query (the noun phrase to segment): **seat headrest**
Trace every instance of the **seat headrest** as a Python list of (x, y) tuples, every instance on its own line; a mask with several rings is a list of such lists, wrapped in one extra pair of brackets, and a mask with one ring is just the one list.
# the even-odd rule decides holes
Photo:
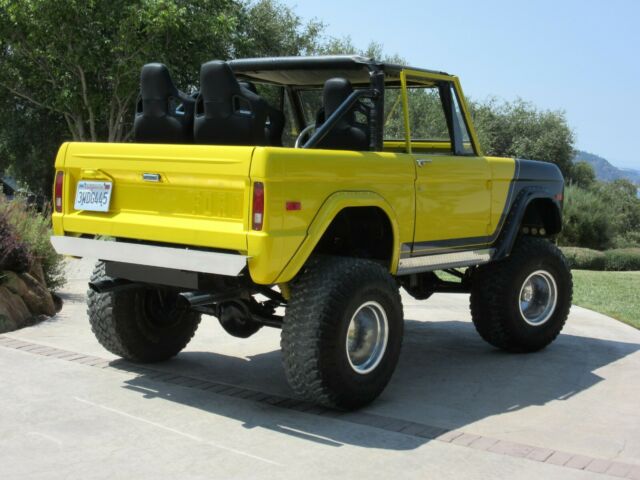
[(140, 92), (143, 100), (165, 99), (169, 96), (178, 96), (178, 90), (172, 80), (169, 70), (164, 64), (158, 63), (150, 63), (142, 66), (140, 81)]
[(344, 78), (336, 77), (338, 78), (331, 78), (325, 82), (323, 90), (323, 102), (325, 119), (329, 117), (344, 101), (353, 91), (350, 81)]
[(230, 98), (231, 96), (240, 92), (240, 86), (234, 74), (228, 64), (223, 61), (211, 61), (201, 65), (200, 80), (200, 90), (202, 95), (206, 98)]

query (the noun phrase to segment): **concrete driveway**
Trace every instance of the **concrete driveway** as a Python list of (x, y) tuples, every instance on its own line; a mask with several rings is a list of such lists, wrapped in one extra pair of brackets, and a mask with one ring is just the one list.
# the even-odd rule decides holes
[(280, 365), (279, 331), (264, 328), (248, 341), (227, 336), (213, 318), (205, 317), (192, 343), (173, 361), (141, 367), (119, 360), (101, 348), (92, 335), (85, 313), (84, 294), (91, 262), (70, 261), (70, 281), (63, 293), (65, 307), (57, 317), (38, 325), (0, 336), (0, 479), (52, 478), (91, 479), (303, 478), (483, 478), (640, 478), (640, 332), (604, 316), (574, 306), (562, 336), (543, 353), (516, 356), (492, 349), (479, 338), (470, 321), (467, 295), (437, 295), (421, 304), (405, 296), (406, 333), (401, 362), (387, 390), (377, 402), (358, 413), (342, 414), (299, 402), (292, 397)]

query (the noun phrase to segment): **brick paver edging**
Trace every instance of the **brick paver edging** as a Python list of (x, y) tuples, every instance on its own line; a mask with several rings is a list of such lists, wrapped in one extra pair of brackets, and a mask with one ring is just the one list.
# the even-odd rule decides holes
[(143, 375), (147, 379), (232, 397), (255, 401), (278, 407), (336, 419), (356, 424), (425, 439), (438, 441), (513, 457), (525, 458), (530, 460), (573, 469), (605, 474), (616, 477), (640, 480), (640, 465), (635, 465), (580, 455), (467, 433), (460, 430), (453, 430), (362, 412), (344, 412), (333, 410), (292, 398), (268, 394), (246, 388), (163, 371), (131, 363), (124, 360), (109, 360), (16, 339), (0, 334), (0, 346), (34, 354), (99, 368), (128, 372)]

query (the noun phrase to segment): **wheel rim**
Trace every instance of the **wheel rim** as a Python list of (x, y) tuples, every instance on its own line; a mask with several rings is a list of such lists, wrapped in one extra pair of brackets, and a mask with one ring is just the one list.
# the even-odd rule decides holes
[(354, 371), (359, 374), (367, 374), (378, 366), (385, 353), (388, 339), (388, 322), (386, 313), (383, 307), (377, 302), (369, 301), (360, 306), (351, 318), (346, 337), (346, 352), (349, 363)]
[(547, 322), (554, 312), (557, 302), (557, 287), (554, 277), (548, 272), (541, 269), (530, 274), (524, 281), (520, 291), (519, 300), (519, 306), (521, 315), (527, 324), (534, 326), (539, 326)]

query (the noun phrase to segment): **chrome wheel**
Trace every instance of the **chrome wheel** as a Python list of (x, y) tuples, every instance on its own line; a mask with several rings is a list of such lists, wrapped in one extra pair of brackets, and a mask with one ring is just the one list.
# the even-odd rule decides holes
[(388, 322), (385, 310), (378, 302), (370, 301), (360, 306), (353, 315), (348, 328), (346, 340), (346, 351), (349, 364), (357, 374), (367, 374), (378, 366), (384, 355), (387, 346), (388, 336)]
[(539, 326), (547, 322), (555, 310), (557, 302), (557, 287), (555, 279), (549, 272), (543, 270), (539, 270), (530, 274), (525, 280), (521, 288), (519, 298), (519, 307), (522, 317), (528, 325)]

